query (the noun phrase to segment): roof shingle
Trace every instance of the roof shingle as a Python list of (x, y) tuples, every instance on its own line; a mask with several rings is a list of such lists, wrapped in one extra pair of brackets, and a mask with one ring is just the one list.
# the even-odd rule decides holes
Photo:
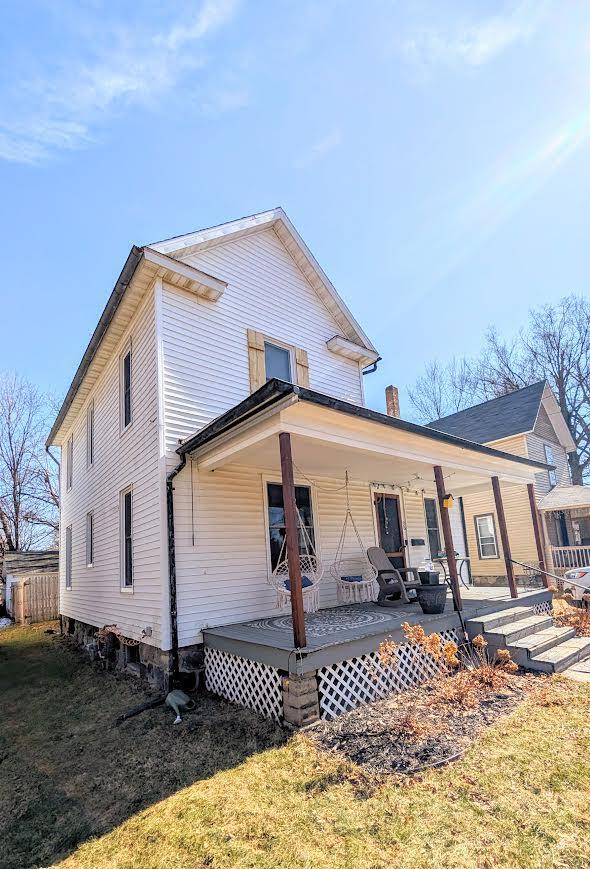
[(482, 444), (519, 434), (531, 431), (534, 427), (545, 386), (545, 380), (539, 382), (428, 423), (427, 427)]

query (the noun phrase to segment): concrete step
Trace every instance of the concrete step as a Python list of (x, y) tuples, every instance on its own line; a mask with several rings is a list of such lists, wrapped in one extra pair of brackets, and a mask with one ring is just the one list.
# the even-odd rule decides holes
[(590, 656), (590, 637), (573, 637), (543, 652), (531, 656), (526, 668), (549, 673), (557, 673), (562, 672), (572, 665)]
[(527, 667), (531, 656), (538, 655), (575, 636), (575, 632), (574, 628), (558, 627), (553, 626), (525, 636), (515, 641), (510, 643), (510, 650), (513, 660), (521, 666)]
[(553, 626), (553, 620), (551, 616), (530, 614), (525, 618), (485, 630), (484, 635), (485, 639), (493, 646), (512, 646), (512, 644), (523, 638)]
[(478, 634), (496, 627), (525, 618), (533, 614), (533, 607), (525, 606), (514, 606), (501, 610), (475, 616), (466, 621), (466, 625), (470, 639)]

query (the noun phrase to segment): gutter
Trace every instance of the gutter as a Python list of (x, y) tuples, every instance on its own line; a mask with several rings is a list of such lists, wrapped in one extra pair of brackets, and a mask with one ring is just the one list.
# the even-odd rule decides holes
[(169, 677), (168, 691), (173, 690), (179, 683), (178, 621), (177, 610), (177, 594), (175, 550), (174, 508), (173, 503), (173, 480), (186, 464), (186, 455), (182, 455), (180, 463), (166, 476), (166, 496), (167, 518), (169, 589), (169, 602), (171, 637), (172, 671)]
[(276, 379), (271, 379), (250, 396), (214, 420), (178, 447), (176, 451), (181, 456), (191, 452), (237, 426), (241, 422), (256, 415), (262, 409), (268, 407), (289, 395), (294, 395), (296, 399), (400, 430), (432, 440), (445, 443), (474, 452), (546, 471), (550, 466), (544, 463), (511, 454), (434, 429), (387, 415), (313, 390)]

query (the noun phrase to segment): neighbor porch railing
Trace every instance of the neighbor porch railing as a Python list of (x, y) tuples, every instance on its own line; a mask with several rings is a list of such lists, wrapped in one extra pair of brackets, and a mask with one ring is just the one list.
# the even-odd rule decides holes
[(551, 546), (550, 549), (554, 571), (559, 574), (571, 569), (579, 568), (590, 565), (590, 546), (569, 546), (559, 547)]

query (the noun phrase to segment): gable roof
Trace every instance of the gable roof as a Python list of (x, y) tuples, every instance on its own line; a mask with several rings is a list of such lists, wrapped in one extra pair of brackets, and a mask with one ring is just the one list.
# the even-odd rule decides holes
[(342, 331), (342, 336), (357, 345), (365, 365), (379, 360), (379, 354), (309, 250), (281, 207), (142, 247), (133, 246), (94, 331), (46, 441), (46, 447), (61, 443), (59, 436), (71, 409), (79, 411), (144, 294), (156, 276), (164, 274), (166, 280), (193, 289), (197, 295), (215, 298), (223, 293), (227, 283), (181, 261), (195, 251), (200, 250), (268, 228), (273, 229), (333, 316)]
[(488, 443), (518, 434), (530, 432), (534, 428), (546, 385), (545, 380), (539, 382), (428, 423), (428, 427), (480, 443)]
[(151, 244), (151, 248), (178, 259), (220, 243), (246, 236), (262, 230), (272, 228), (275, 232), (339, 325), (343, 336), (376, 355), (377, 350), (354, 317), (288, 217), (280, 206), (270, 210), (247, 216), (209, 228), (199, 230)]

